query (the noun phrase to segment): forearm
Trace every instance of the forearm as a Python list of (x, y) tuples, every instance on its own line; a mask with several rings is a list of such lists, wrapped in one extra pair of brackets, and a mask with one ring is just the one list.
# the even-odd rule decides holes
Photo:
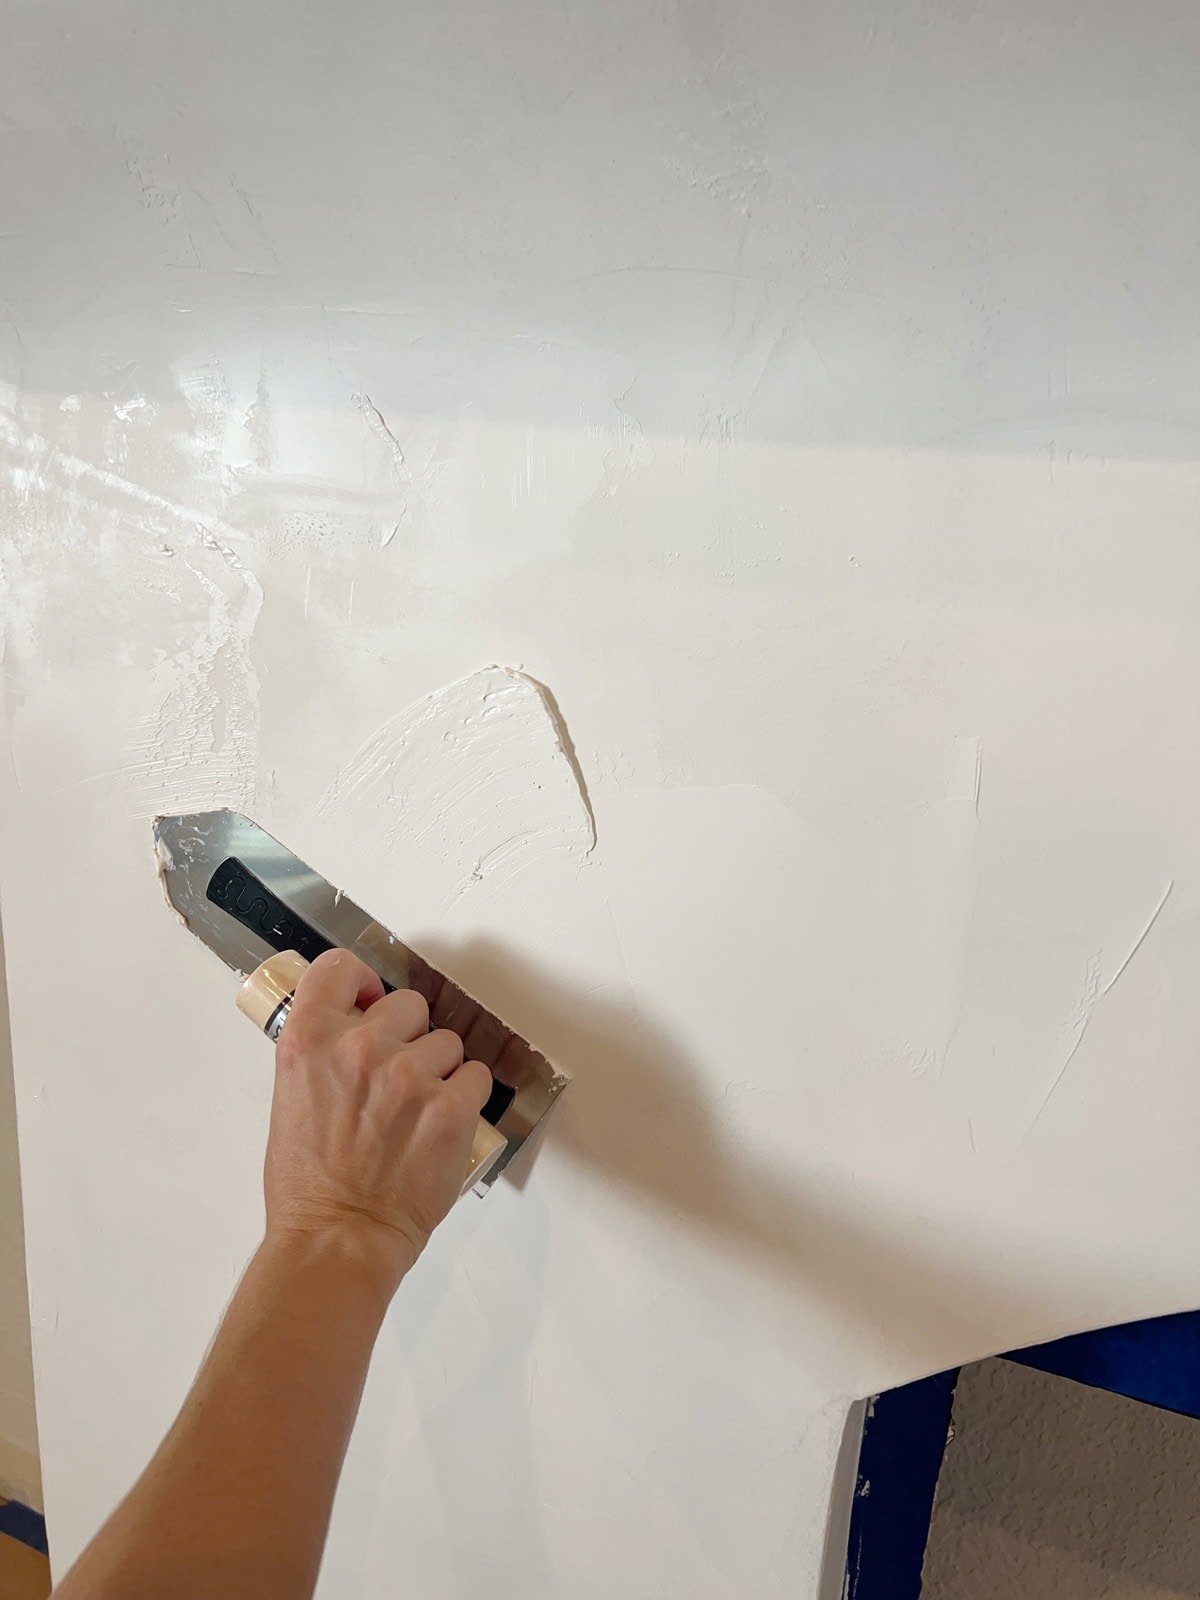
[(396, 1282), (392, 1265), (380, 1263), (358, 1239), (287, 1234), (265, 1241), (247, 1268), (180, 1416), (142, 1478), (56, 1592), (58, 1600), (293, 1600), (307, 1600), (315, 1583), (335, 1489), (376, 1337)]
[(478, 1116), (492, 1089), (491, 1074), (480, 1061), (465, 1061), (462, 1038), (429, 1025), (428, 1005), (416, 992), (385, 993), (380, 977), (346, 951), (330, 950), (317, 958), (302, 976), (276, 1051), (276, 1076), (264, 1174), (267, 1236), (242, 1279), (179, 1418), (141, 1479), (56, 1591), (57, 1600), (308, 1600), (315, 1585), (337, 1482), (379, 1327), (400, 1281), (461, 1191)]

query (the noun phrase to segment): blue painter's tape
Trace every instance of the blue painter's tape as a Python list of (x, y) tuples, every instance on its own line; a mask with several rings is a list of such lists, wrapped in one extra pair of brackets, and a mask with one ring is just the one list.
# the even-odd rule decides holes
[(1200, 1417), (1200, 1312), (1187, 1312), (1077, 1335), (1008, 1353), (1009, 1360), (1195, 1418)]
[(44, 1555), (49, 1555), (44, 1516), (29, 1507), (15, 1501), (0, 1503), (0, 1532), (34, 1549)]
[[(934, 1496), (948, 1429), (957, 1372), (949, 1372), (876, 1396), (863, 1433), (849, 1539), (845, 1590), (846, 1600), (917, 1600)], [(1007, 1353), (1005, 1359), (1187, 1416), (1200, 1419), (1200, 1312), (1188, 1312), (1073, 1336)]]
[(917, 1600), (934, 1497), (949, 1429), (954, 1390), (958, 1374), (957, 1369), (884, 1392), (871, 1401), (863, 1431), (848, 1543), (845, 1600)]

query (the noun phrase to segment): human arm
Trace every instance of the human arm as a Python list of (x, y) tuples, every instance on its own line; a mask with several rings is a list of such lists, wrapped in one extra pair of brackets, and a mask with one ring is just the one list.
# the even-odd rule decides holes
[(276, 1075), (265, 1169), (266, 1228), (178, 1418), (142, 1477), (55, 1591), (55, 1600), (305, 1600), (315, 1586), (335, 1490), (374, 1343), (391, 1297), (461, 1189), (476, 1120), (492, 1086), (486, 1066), (464, 1060), (461, 1040), (443, 1029), (429, 1034), (426, 1004), (413, 992), (384, 993), (377, 976), (346, 951), (331, 951), (314, 962), (300, 983), (276, 1052)]

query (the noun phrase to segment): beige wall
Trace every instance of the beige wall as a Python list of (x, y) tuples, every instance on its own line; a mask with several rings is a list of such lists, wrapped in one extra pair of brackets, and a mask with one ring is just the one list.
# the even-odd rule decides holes
[(1178, 1600), (1200, 1595), (1200, 1422), (996, 1359), (963, 1369), (956, 1398), (954, 1431), (941, 1476), (926, 1561), (923, 1600)]
[(21, 1202), (2, 930), (0, 930), (0, 1496), (41, 1506), (41, 1487), (38, 1461)]

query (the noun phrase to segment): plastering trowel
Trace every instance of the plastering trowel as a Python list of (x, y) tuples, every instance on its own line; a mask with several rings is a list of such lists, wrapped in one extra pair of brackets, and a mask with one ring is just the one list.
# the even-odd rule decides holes
[(228, 810), (156, 818), (153, 825), (158, 869), (166, 897), (185, 925), (244, 980), (237, 1004), (273, 1040), (285, 1024), (295, 987), (308, 963), (328, 948), (347, 947), (374, 969), (389, 988), (413, 988), (428, 1001), (432, 1026), (449, 1028), (463, 1037), (468, 1058), (482, 1060), (492, 1073), (495, 1086), (477, 1126), (463, 1188), (481, 1193), (493, 1182), (569, 1081), (546, 1058), (251, 820)]

